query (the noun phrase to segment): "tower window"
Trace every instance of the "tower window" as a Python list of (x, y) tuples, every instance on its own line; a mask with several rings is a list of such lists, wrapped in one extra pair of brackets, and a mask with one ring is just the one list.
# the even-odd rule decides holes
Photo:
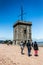
[(24, 34), (26, 34), (26, 30), (24, 30)]

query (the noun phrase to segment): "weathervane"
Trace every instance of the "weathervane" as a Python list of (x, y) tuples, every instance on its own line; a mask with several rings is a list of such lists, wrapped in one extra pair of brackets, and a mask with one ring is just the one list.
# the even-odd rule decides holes
[(21, 19), (23, 22), (23, 17), (24, 13), (23, 12), (23, 6), (21, 6)]
[(21, 5), (21, 14), (17, 17), (21, 17), (21, 21), (23, 21), (23, 15), (27, 14), (25, 13), (24, 13), (23, 9), (23, 5)]

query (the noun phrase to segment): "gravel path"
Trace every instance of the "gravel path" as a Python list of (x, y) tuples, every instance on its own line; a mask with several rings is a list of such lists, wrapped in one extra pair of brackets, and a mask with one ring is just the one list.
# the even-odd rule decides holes
[(0, 44), (0, 65), (43, 65), (43, 47), (40, 47), (39, 50), (39, 56), (37, 57), (34, 56), (34, 51), (32, 50), (31, 54), (33, 55), (30, 57), (28, 57), (27, 52), (27, 48), (25, 46), (24, 51), (25, 54), (23, 55), (21, 55), (20, 51), (20, 47), (19, 46), (9, 45), (9, 46), (5, 44)]

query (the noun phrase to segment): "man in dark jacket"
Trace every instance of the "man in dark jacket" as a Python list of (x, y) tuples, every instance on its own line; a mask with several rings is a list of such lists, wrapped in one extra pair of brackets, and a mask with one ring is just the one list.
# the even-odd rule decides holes
[(31, 44), (29, 39), (27, 45), (28, 52), (28, 56), (31, 56), (31, 53), (30, 55), (31, 51)]
[(33, 49), (34, 48), (35, 57), (36, 56), (38, 56), (38, 45), (36, 41), (34, 43)]

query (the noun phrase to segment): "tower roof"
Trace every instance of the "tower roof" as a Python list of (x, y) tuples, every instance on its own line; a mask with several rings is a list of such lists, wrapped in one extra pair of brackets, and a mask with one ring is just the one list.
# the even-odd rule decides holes
[(24, 25), (31, 26), (32, 24), (32, 22), (28, 21), (29, 22), (25, 21), (19, 21), (21, 20), (18, 21), (12, 26), (15, 27), (18, 25)]

